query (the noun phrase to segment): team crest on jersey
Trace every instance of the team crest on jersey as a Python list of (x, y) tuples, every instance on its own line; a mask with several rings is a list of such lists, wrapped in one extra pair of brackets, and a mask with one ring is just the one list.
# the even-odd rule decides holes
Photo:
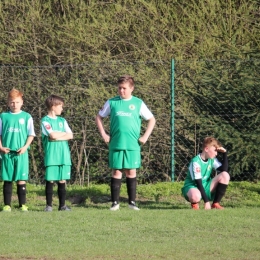
[(59, 122), (59, 127), (62, 128), (63, 126), (62, 122)]
[(25, 122), (24, 118), (20, 118), (19, 121), (20, 124), (24, 124)]
[(210, 164), (209, 166), (208, 164), (208, 170), (212, 169), (211, 168)]
[(132, 110), (136, 109), (135, 108), (135, 107), (132, 103), (130, 106), (129, 104), (129, 109)]
[(200, 171), (200, 167), (196, 166), (198, 167), (195, 167), (195, 173), (200, 173), (201, 169)]
[(50, 124), (46, 124), (45, 127), (48, 131), (49, 130), (51, 129), (51, 125)]

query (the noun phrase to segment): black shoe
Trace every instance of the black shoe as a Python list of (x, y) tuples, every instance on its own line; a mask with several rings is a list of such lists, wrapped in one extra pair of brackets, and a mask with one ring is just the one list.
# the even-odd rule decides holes
[(62, 211), (71, 211), (71, 208), (70, 208), (65, 205), (66, 206), (59, 207), (59, 209), (57, 210)]

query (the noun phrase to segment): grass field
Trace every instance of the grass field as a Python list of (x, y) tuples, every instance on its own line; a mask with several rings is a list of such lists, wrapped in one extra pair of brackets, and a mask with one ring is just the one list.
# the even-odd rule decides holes
[(90, 187), (68, 186), (68, 205), (72, 207), (72, 212), (57, 212), (57, 195), (54, 196), (54, 212), (43, 212), (45, 204), (44, 191), (44, 186), (28, 185), (28, 204), (30, 211), (26, 213), (19, 212), (17, 203), (16, 190), (14, 185), (12, 212), (8, 213), (0, 212), (0, 228), (1, 232), (0, 247), (0, 259), (153, 259), (260, 259), (260, 184), (256, 183), (239, 182), (230, 184), (223, 202), (225, 211), (213, 210), (207, 211), (203, 209), (203, 203), (200, 211), (193, 211), (180, 194), (181, 183), (159, 183), (152, 185), (138, 185), (138, 205), (142, 208), (139, 212), (128, 210), (125, 184), (123, 185), (120, 211), (114, 212), (109, 211), (109, 187), (105, 185), (94, 185)]

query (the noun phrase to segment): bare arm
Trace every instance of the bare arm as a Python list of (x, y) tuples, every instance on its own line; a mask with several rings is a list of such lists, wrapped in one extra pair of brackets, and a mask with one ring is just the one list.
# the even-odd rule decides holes
[(2, 137), (1, 135), (0, 138), (0, 151), (4, 153), (9, 153), (10, 151), (10, 149), (6, 147), (3, 147), (2, 144), (2, 139), (1, 141)]
[(0, 119), (0, 152), (6, 153), (5, 154), (10, 152), (10, 149), (7, 147), (3, 147), (2, 142), (2, 119)]
[(66, 134), (66, 132), (52, 132), (49, 134), (49, 138), (52, 140), (56, 140), (57, 138), (61, 138), (65, 136)]
[(96, 117), (96, 124), (101, 135), (103, 139), (106, 143), (109, 143), (110, 139), (110, 136), (107, 134), (106, 133), (103, 123), (103, 118), (98, 114)]
[(60, 136), (61, 137), (57, 137), (54, 139), (51, 140), (61, 141), (65, 141), (73, 139), (73, 133), (63, 133), (61, 134), (65, 134)]
[(61, 133), (61, 131), (53, 131), (51, 124), (47, 122), (42, 122), (42, 131), (45, 135), (49, 137), (49, 141), (66, 141), (72, 139), (73, 139), (73, 134), (66, 120), (64, 122), (64, 129)]
[(139, 142), (142, 144), (145, 144), (152, 132), (154, 128), (156, 121), (154, 117), (153, 117), (148, 120), (148, 124), (145, 132), (144, 135), (139, 138)]

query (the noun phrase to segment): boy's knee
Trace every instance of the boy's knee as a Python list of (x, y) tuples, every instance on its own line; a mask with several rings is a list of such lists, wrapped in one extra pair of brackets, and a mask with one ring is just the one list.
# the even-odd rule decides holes
[(193, 196), (189, 197), (190, 202), (193, 203), (198, 203), (200, 201), (201, 197), (196, 195), (191, 195)]
[(196, 203), (200, 201), (201, 199), (201, 195), (199, 191), (197, 190), (198, 191), (193, 190), (193, 191), (190, 190), (187, 195), (187, 198), (188, 196), (190, 202), (192, 203)]
[(122, 178), (122, 171), (120, 170), (113, 170), (112, 175), (113, 178), (120, 179)]
[(20, 185), (26, 184), (26, 181), (17, 181), (17, 184)]
[(228, 183), (230, 179), (230, 176), (228, 172), (224, 171), (223, 173), (222, 171), (222, 177), (224, 181)]
[(136, 176), (136, 169), (132, 169), (130, 170), (126, 170), (126, 177), (129, 178), (135, 178)]

